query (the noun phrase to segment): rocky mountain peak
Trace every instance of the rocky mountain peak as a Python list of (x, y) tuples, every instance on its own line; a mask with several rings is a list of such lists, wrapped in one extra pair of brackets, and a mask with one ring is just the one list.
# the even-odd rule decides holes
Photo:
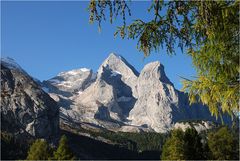
[(96, 79), (96, 75), (91, 69), (83, 68), (78, 68), (80, 69), (76, 69), (59, 73), (58, 75), (48, 80), (43, 82), (43, 84), (49, 91), (55, 93), (57, 90), (59, 94), (66, 96), (71, 96), (73, 92), (74, 93), (81, 91), (82, 91), (89, 86), (90, 83)]
[[(111, 84), (115, 84), (118, 88), (122, 88), (120, 87), (123, 86), (131, 89), (130, 92), (135, 97), (137, 97), (136, 88), (136, 84), (137, 78), (139, 75), (139, 74), (135, 68), (131, 65), (121, 56), (114, 53), (111, 53), (108, 57), (102, 64), (99, 68), (97, 77), (98, 81), (100, 79), (110, 83)], [(121, 86), (120, 86), (113, 82), (121, 82)]]
[[(57, 102), (60, 109), (60, 120), (66, 124), (77, 123), (84, 124), (85, 127), (98, 128), (100, 127), (115, 131), (128, 130), (134, 128), (140, 130), (147, 130), (159, 132), (166, 132), (174, 127), (177, 122), (187, 120), (203, 120), (219, 122), (212, 117), (208, 109), (201, 104), (195, 104), (190, 107), (187, 94), (184, 94), (175, 89), (172, 82), (168, 78), (164, 70), (164, 66), (158, 61), (147, 64), (142, 70), (140, 74), (121, 56), (114, 53), (111, 53), (100, 66), (97, 74), (93, 73), (92, 70), (85, 68), (76, 69), (60, 73), (56, 76), (40, 84), (45, 92), (40, 89), (36, 97), (32, 98), (32, 93), (36, 93), (29, 83), (22, 83), (25, 87), (20, 90), (28, 90), (21, 93), (30, 93), (27, 98), (39, 101), (38, 97), (47, 93)], [(14, 86), (19, 85), (14, 81), (22, 80), (17, 72), (6, 71), (2, 77), (8, 80), (1, 81), (1, 85), (9, 92), (14, 92)], [(4, 108), (11, 110), (15, 110), (15, 105), (12, 101), (9, 107), (9, 97), (13, 97), (10, 93), (8, 98), (2, 99)], [(22, 105), (24, 112), (27, 102), (19, 102), (18, 104)], [(27, 124), (27, 130), (32, 132), (32, 124)], [(13, 66), (18, 69), (18, 66), (13, 63), (7, 63)], [(12, 72), (14, 79), (10, 78)], [(26, 80), (26, 82), (30, 82), (35, 80)], [(38, 109), (38, 105), (33, 107)], [(48, 108), (47, 103), (44, 107)], [(35, 86), (39, 85), (31, 83)]]
[(46, 139), (54, 138), (58, 134), (59, 130), (59, 109), (56, 102), (45, 92), (41, 88), (37, 82), (31, 77), (16, 63), (13, 60), (5, 59), (1, 61), (1, 121), (2, 129), (6, 131), (12, 132), (18, 134), (29, 134), (32, 136), (39, 138), (48, 138)]
[(111, 63), (118, 60), (121, 61), (125, 59), (122, 57), (122, 56), (112, 52), (112, 53), (109, 54), (109, 55), (105, 60), (103, 64), (105, 63), (109, 63), (110, 62)]
[(125, 60), (122, 56), (118, 55), (115, 53), (110, 53), (110, 54), (104, 61), (101, 65), (98, 71), (98, 75), (101, 75), (102, 71), (103, 73), (103, 68), (106, 68), (111, 70), (115, 72), (115, 73), (122, 74), (126, 74), (131, 73), (136, 76), (140, 75), (139, 74), (136, 69)]
[(1, 60), (1, 64), (8, 68), (13, 70), (17, 70), (27, 75), (27, 71), (26, 73), (21, 67), (13, 58), (7, 57), (2, 57)]
[[(100, 66), (98, 70), (97, 76), (87, 88), (83, 88), (82, 91), (77, 93), (71, 92), (71, 96), (66, 98), (63, 94), (58, 92), (56, 89), (63, 90), (60, 86), (56, 86), (51, 79), (47, 82), (57, 88), (49, 93), (63, 98), (58, 100), (57, 101), (62, 110), (62, 114), (67, 121), (73, 119), (78, 122), (83, 122), (90, 123), (95, 126), (99, 126), (111, 130), (123, 130), (128, 127), (133, 127), (144, 130), (153, 130), (157, 132), (165, 132), (174, 127), (175, 123), (182, 120), (208, 120), (217, 121), (211, 115), (207, 108), (203, 108), (203, 104), (197, 104), (191, 109), (188, 100), (188, 96), (175, 89), (173, 83), (168, 78), (164, 70), (164, 66), (158, 61), (152, 62), (145, 65), (140, 74), (121, 56), (114, 53), (111, 53)], [(75, 81), (77, 81), (84, 78), (75, 76), (76, 70), (65, 73), (56, 76), (73, 85)], [(86, 74), (88, 71), (83, 72), (80, 70), (77, 72)], [(73, 80), (69, 79), (72, 77), (76, 77)]]
[(160, 82), (172, 85), (173, 87), (173, 84), (168, 78), (165, 73), (164, 68), (164, 67), (159, 61), (155, 61), (155, 62), (148, 63), (143, 69), (140, 74), (140, 78), (143, 79), (151, 81), (151, 79), (156, 79), (160, 80)]

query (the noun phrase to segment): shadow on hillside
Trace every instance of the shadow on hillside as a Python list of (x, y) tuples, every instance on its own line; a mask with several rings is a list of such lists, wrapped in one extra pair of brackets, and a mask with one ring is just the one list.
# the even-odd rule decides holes
[(68, 137), (70, 146), (73, 151), (78, 158), (83, 159), (104, 160), (104, 159), (115, 160), (145, 160), (143, 159), (150, 160), (159, 160), (160, 158), (160, 152), (158, 151), (144, 151), (142, 152), (132, 151), (118, 145), (109, 144), (96, 140), (92, 139), (88, 137), (79, 135), (63, 130), (61, 132), (62, 136), (64, 134)]

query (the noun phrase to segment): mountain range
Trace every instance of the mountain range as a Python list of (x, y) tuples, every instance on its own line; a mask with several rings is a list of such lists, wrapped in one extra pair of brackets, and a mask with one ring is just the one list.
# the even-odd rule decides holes
[[(73, 127), (76, 125), (81, 127), (94, 130), (101, 129), (105, 129), (113, 131), (133, 132), (150, 131), (164, 133), (186, 121), (205, 121), (201, 126), (209, 127), (211, 123), (221, 123), (220, 120), (211, 115), (208, 108), (200, 103), (189, 104), (188, 95), (174, 88), (173, 84), (168, 78), (165, 73), (163, 65), (158, 61), (147, 64), (140, 73), (121, 56), (112, 52), (101, 65), (96, 73), (90, 69), (84, 68), (77, 69), (60, 73), (56, 76), (48, 80), (40, 81), (28, 75), (12, 58), (1, 58), (1, 112), (3, 127), (16, 132), (26, 133), (38, 137), (51, 137), (58, 134), (59, 124), (69, 125)], [(232, 119), (228, 116), (223, 114), (223, 119), (225, 123), (230, 123)], [(12, 127), (8, 126), (10, 123)]]

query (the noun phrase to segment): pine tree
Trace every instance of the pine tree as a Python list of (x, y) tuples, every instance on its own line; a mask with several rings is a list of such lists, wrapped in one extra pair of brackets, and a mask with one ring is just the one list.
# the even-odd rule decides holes
[(213, 157), (212, 159), (219, 160), (239, 160), (239, 140), (238, 135), (236, 136), (232, 133), (228, 127), (223, 127), (218, 130), (213, 132), (210, 132), (208, 135), (208, 145)]
[(51, 157), (52, 153), (52, 149), (45, 140), (37, 139), (31, 146), (28, 152), (27, 160), (47, 160)]
[(187, 128), (184, 135), (184, 147), (185, 153), (184, 151), (185, 157), (185, 159), (190, 160), (201, 160), (205, 159), (204, 157), (203, 144), (201, 142), (201, 138), (198, 133), (194, 128)]
[(75, 158), (68, 145), (68, 141), (66, 136), (64, 135), (63, 135), (60, 140), (59, 143), (57, 150), (54, 153), (54, 157), (53, 155), (54, 160), (74, 160)]
[(203, 148), (203, 144), (201, 142), (201, 138), (197, 131), (196, 130), (192, 128), (188, 128), (184, 133), (181, 129), (176, 129), (171, 132), (171, 136), (167, 139), (163, 147), (163, 149), (161, 159), (166, 160), (198, 160), (209, 159), (207, 158), (203, 158), (205, 157), (205, 153)]
[(184, 150), (184, 132), (180, 129), (176, 129), (171, 132), (171, 134), (170, 138), (167, 139), (163, 147), (161, 158), (163, 160), (183, 160), (185, 159)]

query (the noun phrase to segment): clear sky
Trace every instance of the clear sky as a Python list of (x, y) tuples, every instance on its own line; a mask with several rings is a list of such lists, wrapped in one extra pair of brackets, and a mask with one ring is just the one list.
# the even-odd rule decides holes
[[(182, 54), (178, 48), (176, 56), (167, 56), (165, 50), (161, 50), (157, 53), (152, 53), (152, 55), (144, 59), (143, 53), (139, 52), (136, 47), (137, 41), (133, 40), (122, 40), (120, 37), (114, 38), (113, 34), (117, 25), (121, 25), (121, 17), (112, 25), (108, 22), (102, 23), (102, 33), (98, 32), (97, 24), (90, 25), (88, 20), (89, 16), (87, 8), (89, 2), (83, 1), (74, 1), (70, 2), (64, 1), (57, 1), (53, 2), (47, 1), (29, 1), (21, 2), (1, 1), (1, 56), (5, 57), (8, 56), (16, 60), (17, 63), (31, 75), (41, 80), (46, 80), (56, 75), (60, 72), (83, 67), (90, 68), (96, 71), (100, 65), (109, 54), (109, 53), (114, 52), (121, 55), (140, 72), (144, 65), (152, 61), (160, 61), (165, 67), (165, 71), (170, 80), (172, 81), (177, 89), (181, 89), (180, 76), (189, 78), (195, 75), (194, 69), (191, 63), (191, 59), (186, 54)], [(128, 21), (138, 18), (146, 20), (151, 19), (153, 15), (146, 12), (146, 10), (149, 6), (150, 2), (141, 2), (133, 1), (130, 6), (132, 10), (132, 17), (128, 17)]]

